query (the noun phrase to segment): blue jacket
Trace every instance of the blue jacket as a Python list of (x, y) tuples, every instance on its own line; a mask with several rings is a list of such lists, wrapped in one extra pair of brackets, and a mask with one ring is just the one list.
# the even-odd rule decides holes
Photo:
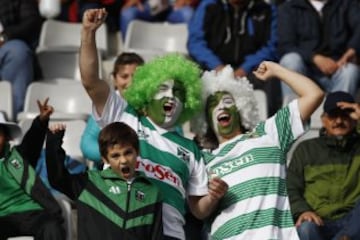
[(81, 150), (85, 158), (91, 161), (93, 161), (97, 164), (101, 164), (102, 163), (98, 142), (98, 137), (101, 129), (100, 128), (92, 116), (90, 116), (87, 122), (87, 124), (85, 129), (82, 135), (80, 145)]
[(305, 62), (311, 63), (313, 55), (318, 53), (332, 58), (337, 61), (348, 48), (354, 48), (358, 55), (360, 52), (360, 3), (356, 0), (329, 0), (323, 8), (323, 18), (321, 19), (308, 0), (293, 0), (286, 2), (280, 6), (278, 19), (279, 45), (279, 55), (281, 56), (290, 52), (295, 52), (301, 55)]
[(230, 5), (219, 0), (202, 0), (195, 13), (189, 25), (189, 31), (188, 50), (191, 57), (205, 69), (210, 70), (220, 65), (230, 64), (234, 68), (242, 68), (249, 74), (262, 60), (276, 60), (276, 51), (277, 35), (276, 31), (277, 25), (277, 16), (276, 7), (268, 4), (261, 0), (253, 0), (249, 1), (248, 6), (245, 10), (235, 13), (233, 8)]

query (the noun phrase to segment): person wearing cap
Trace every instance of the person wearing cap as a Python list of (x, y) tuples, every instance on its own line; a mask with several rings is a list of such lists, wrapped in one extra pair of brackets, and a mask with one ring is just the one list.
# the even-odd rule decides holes
[(359, 225), (360, 217), (360, 137), (355, 128), (360, 118), (360, 106), (349, 93), (338, 91), (328, 94), (324, 103), (323, 112), (321, 118), (322, 126), (319, 137), (303, 141), (297, 147), (292, 156), (288, 171), (287, 180), (291, 209), (298, 231), (301, 240), (324, 240), (328, 239), (339, 240), (360, 239), (360, 229)]
[(62, 225), (63, 221), (61, 209), (56, 201), (36, 174), (34, 169), (41, 152), (46, 134), (49, 118), (54, 109), (48, 104), (48, 98), (43, 102), (38, 101), (40, 113), (34, 120), (30, 128), (24, 136), (20, 144), (16, 146), (11, 146), (10, 141), (20, 137), (21, 133), (20, 127), (14, 123), (6, 121), (2, 113), (0, 115), (0, 224), (1, 228), (0, 233), (0, 239), (6, 239), (10, 237), (21, 236), (32, 236), (37, 240), (65, 240), (65, 231)]
[(286, 154), (294, 140), (304, 132), (304, 124), (322, 101), (324, 93), (319, 87), (306, 77), (283, 67), (273, 62), (263, 61), (254, 73), (259, 79), (266, 81), (275, 77), (288, 84), (299, 96), (287, 106), (277, 111), (275, 115), (260, 123), (258, 117), (257, 104), (254, 94), (253, 87), (246, 78), (234, 78), (232, 67), (228, 66), (218, 73), (214, 71), (205, 72), (202, 78), (203, 86), (202, 99), (206, 102), (204, 114), (206, 121), (202, 121), (198, 129), (204, 132), (203, 141), (208, 144), (204, 150), (204, 159), (208, 172), (213, 176), (219, 177), (229, 185), (228, 191), (220, 201), (219, 206), (215, 214), (209, 218), (211, 239), (262, 240), (266, 239), (287, 240), (297, 240), (298, 236), (291, 215), (286, 189)]

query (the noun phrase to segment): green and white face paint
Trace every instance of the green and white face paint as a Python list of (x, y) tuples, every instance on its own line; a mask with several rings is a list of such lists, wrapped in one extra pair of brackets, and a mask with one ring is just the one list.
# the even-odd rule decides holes
[(174, 127), (183, 109), (183, 104), (185, 97), (185, 92), (184, 88), (181, 84), (176, 81), (172, 80), (167, 80), (160, 85), (158, 91), (148, 105), (146, 109), (149, 117), (158, 125), (166, 129)]
[(217, 137), (218, 136), (224, 137), (228, 138), (237, 134), (241, 131), (240, 123), (240, 116), (237, 110), (234, 99), (230, 93), (224, 92), (217, 92), (213, 95), (209, 96), (208, 103), (208, 113), (207, 111), (208, 116), (211, 121), (211, 126)]

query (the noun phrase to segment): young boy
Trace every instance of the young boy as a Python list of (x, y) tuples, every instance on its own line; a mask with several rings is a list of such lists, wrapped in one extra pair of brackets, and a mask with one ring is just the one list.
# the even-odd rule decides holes
[(162, 217), (162, 199), (158, 188), (149, 181), (143, 174), (135, 171), (139, 149), (139, 141), (136, 132), (123, 122), (114, 122), (100, 130), (99, 143), (101, 155), (103, 162), (111, 166), (107, 169), (102, 171), (88, 171), (84, 173), (71, 175), (64, 166), (65, 152), (61, 147), (62, 140), (65, 130), (65, 125), (61, 124), (51, 126), (47, 136), (46, 149), (46, 159), (48, 170), (49, 181), (52, 186), (77, 202), (78, 214), (78, 231), (79, 239), (95, 240), (102, 239), (125, 239), (130, 240), (147, 239), (151, 240), (162, 239), (163, 232)]
[(37, 240), (65, 240), (65, 232), (62, 225), (63, 221), (60, 207), (40, 179), (35, 173), (34, 169), (40, 154), (44, 141), (47, 129), (49, 118), (53, 111), (52, 107), (48, 105), (48, 98), (43, 103), (38, 100), (40, 115), (34, 119), (30, 128), (26, 133), (20, 145), (11, 148), (10, 141), (21, 135), (21, 130), (19, 126), (14, 123), (6, 122), (3, 115), (0, 113), (0, 227), (0, 239), (4, 239), (21, 235), (32, 236)]

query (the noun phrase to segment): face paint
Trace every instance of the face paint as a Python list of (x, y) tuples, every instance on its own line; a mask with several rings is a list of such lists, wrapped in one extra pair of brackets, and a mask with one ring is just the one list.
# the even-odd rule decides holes
[(158, 91), (147, 107), (147, 112), (149, 117), (158, 125), (164, 128), (170, 128), (174, 126), (180, 115), (183, 109), (184, 93), (185, 92), (183, 86), (177, 82), (173, 80), (168, 80), (160, 85)]
[(211, 95), (208, 100), (208, 117), (211, 121), (211, 127), (217, 136), (225, 137), (228, 138), (238, 134), (240, 132), (241, 134), (240, 120), (240, 116), (237, 110), (234, 99), (229, 93), (225, 92), (216, 92), (215, 95)]

